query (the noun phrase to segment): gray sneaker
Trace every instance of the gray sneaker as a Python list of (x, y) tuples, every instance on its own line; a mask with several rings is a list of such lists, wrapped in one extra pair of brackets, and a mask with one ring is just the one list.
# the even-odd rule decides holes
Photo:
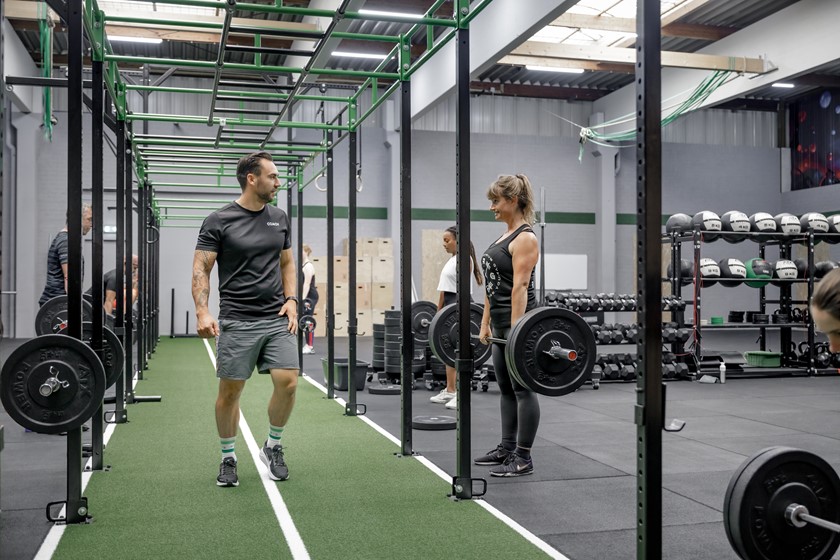
[(268, 448), (268, 443), (266, 440), (260, 455), (262, 462), (268, 467), (269, 475), (272, 480), (279, 481), (287, 480), (289, 477), (289, 471), (284, 459), (284, 454), (282, 445), (277, 445), (272, 448)]
[(217, 480), (217, 486), (224, 487), (235, 487), (239, 485), (237, 473), (237, 463), (235, 459), (229, 457), (222, 460), (220, 467), (220, 471)]

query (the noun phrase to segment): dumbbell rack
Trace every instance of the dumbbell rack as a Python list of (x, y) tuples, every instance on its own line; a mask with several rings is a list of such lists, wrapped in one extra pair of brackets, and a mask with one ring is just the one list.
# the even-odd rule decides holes
[[(719, 362), (714, 364), (714, 370), (703, 371), (703, 358), (702, 331), (707, 330), (759, 330), (759, 350), (767, 351), (767, 333), (771, 330), (779, 330), (782, 359), (779, 368), (760, 367), (743, 367), (741, 372), (727, 368), (727, 377), (748, 376), (774, 376), (801, 373), (813, 375), (821, 372), (815, 367), (814, 344), (815, 333), (813, 322), (809, 320), (805, 323), (770, 323), (766, 324), (736, 323), (717, 325), (704, 325), (700, 322), (702, 303), (699, 265), (704, 241), (702, 232), (696, 229), (690, 233), (674, 233), (662, 235), (662, 243), (671, 243), (671, 277), (662, 280), (670, 283), (674, 294), (681, 294), (683, 287), (693, 286), (693, 298), (685, 302), (692, 306), (694, 317), (699, 318), (693, 325), (686, 325), (683, 315), (677, 323), (681, 326), (692, 326), (695, 335), (693, 353), (699, 374), (707, 373), (717, 375)], [(778, 312), (790, 314), (794, 305), (807, 305), (812, 297), (814, 286), (814, 254), (815, 236), (813, 232), (794, 235), (782, 233), (749, 233), (715, 232), (718, 236), (737, 235), (748, 237), (758, 237), (758, 257), (764, 260), (767, 246), (779, 245), (779, 259), (790, 259), (793, 244), (805, 244), (808, 249), (808, 273), (806, 279), (772, 280), (779, 284), (779, 299), (768, 299), (766, 286), (758, 288), (759, 296), (759, 313), (766, 314), (768, 305), (779, 305)], [(684, 286), (679, 276), (682, 246), (686, 242), (692, 242), (695, 273), (691, 283)], [(793, 330), (806, 330), (808, 344), (807, 361), (793, 361), (785, 350), (791, 347)], [(807, 284), (807, 300), (794, 300), (791, 293), (793, 284)], [(674, 345), (683, 347), (673, 351), (678, 354), (687, 352), (681, 342)], [(755, 279), (744, 279), (739, 282), (745, 283)], [(733, 278), (726, 281), (739, 281)]]

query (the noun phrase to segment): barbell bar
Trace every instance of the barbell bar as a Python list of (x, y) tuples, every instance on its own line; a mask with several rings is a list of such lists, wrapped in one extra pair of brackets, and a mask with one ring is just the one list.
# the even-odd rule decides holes
[[(543, 353), (548, 355), (553, 358), (558, 359), (563, 359), (571, 361), (577, 361), (577, 353), (575, 350), (563, 348), (558, 343), (543, 351)], [(494, 337), (486, 337), (482, 340), (492, 343), (507, 345), (508, 341), (505, 339)], [(477, 336), (472, 336), (482, 342), (481, 338)]]

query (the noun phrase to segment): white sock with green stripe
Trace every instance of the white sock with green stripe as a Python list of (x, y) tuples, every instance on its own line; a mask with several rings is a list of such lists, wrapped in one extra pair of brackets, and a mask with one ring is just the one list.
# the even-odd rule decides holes
[(236, 437), (223, 438), (220, 438), (220, 441), (222, 453), (222, 458), (223, 460), (229, 457), (237, 460), (235, 452), (235, 447)]
[(278, 427), (270, 424), (270, 428), (266, 446), (270, 449), (273, 449), (273, 447), (281, 444), (281, 437), (285, 427)]

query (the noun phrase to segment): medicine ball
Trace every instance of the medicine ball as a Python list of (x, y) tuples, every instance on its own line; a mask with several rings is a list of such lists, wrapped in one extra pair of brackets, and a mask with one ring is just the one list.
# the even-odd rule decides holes
[(692, 231), (692, 219), (689, 215), (682, 213), (676, 213), (669, 217), (666, 223), (666, 231), (668, 234), (675, 233), (684, 233)]
[[(827, 217), (828, 225), (828, 234), (840, 234), (840, 218), (840, 214), (836, 214)], [(840, 235), (836, 237), (826, 237), (825, 240), (827, 243), (834, 244), (840, 243)]]
[[(791, 280), (798, 278), (798, 271), (797, 266), (792, 260), (783, 259), (775, 262), (773, 266), (772, 276), (774, 279)], [(773, 285), (780, 286), (784, 285), (787, 283), (770, 281)]]
[(703, 239), (706, 241), (714, 241), (718, 236), (716, 232), (721, 231), (722, 226), (720, 217), (716, 213), (709, 211), (702, 211), (695, 214), (693, 218), (693, 227), (703, 232)]
[[(722, 231), (727, 232), (733, 232), (744, 233), (749, 232), (751, 227), (749, 217), (743, 212), (733, 210), (725, 213), (721, 216)], [(726, 241), (732, 243), (737, 243), (743, 241), (746, 236), (742, 235), (722, 235), (721, 237)]]
[[(688, 285), (692, 283), (694, 272), (693, 262), (685, 259), (681, 259), (680, 264), (681, 271), (680, 269), (681, 285)], [(671, 264), (668, 264), (667, 273), (668, 278), (674, 278), (673, 269)]]
[(801, 233), (800, 219), (793, 215), (788, 213), (780, 213), (775, 216), (774, 219), (777, 225), (777, 231), (781, 233), (789, 234), (793, 235)]
[(807, 260), (803, 259), (796, 259), (793, 261), (797, 269), (797, 278), (804, 279), (808, 277), (808, 265)]
[[(746, 268), (743, 262), (737, 259), (731, 258), (726, 259), (722, 259), (719, 263), (721, 277), (720, 284), (727, 287), (736, 287), (742, 284), (741, 280), (746, 278)], [(726, 278), (734, 279), (734, 281), (723, 280)]]
[(822, 278), (833, 269), (840, 267), (836, 262), (828, 260), (815, 263), (814, 268), (814, 274), (816, 279), (820, 279)]
[[(773, 216), (765, 212), (758, 212), (750, 216), (751, 231), (758, 233), (776, 233), (776, 222)], [(767, 239), (767, 236), (755, 236), (751, 238), (755, 241), (759, 241)]]
[(828, 221), (824, 215), (816, 212), (811, 212), (803, 215), (800, 220), (801, 228), (802, 232), (812, 231), (815, 233), (827, 233), (829, 229)]
[(721, 271), (717, 262), (710, 258), (701, 258), (699, 262), (699, 267), (701, 279), (701, 286), (705, 288), (710, 287), (716, 284), (718, 279), (721, 277)]
[[(746, 270), (746, 277), (749, 279), (770, 280), (772, 276), (772, 268), (769, 262), (763, 259), (758, 258), (748, 259), (745, 264)], [(766, 286), (768, 282), (766, 281), (749, 281), (745, 283), (751, 287), (758, 288)]]

